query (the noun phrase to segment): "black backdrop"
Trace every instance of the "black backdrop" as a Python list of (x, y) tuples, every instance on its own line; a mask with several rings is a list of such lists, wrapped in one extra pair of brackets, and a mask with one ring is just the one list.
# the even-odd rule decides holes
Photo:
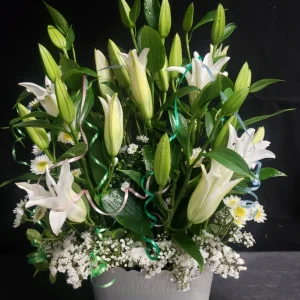
[[(275, 160), (263, 160), (264, 166), (274, 167), (287, 174), (287, 178), (275, 178), (263, 183), (258, 193), (259, 200), (265, 207), (269, 220), (264, 224), (254, 224), (246, 228), (253, 233), (257, 243), (251, 250), (263, 251), (300, 250), (300, 203), (298, 193), (300, 159), (298, 155), (300, 148), (298, 133), (300, 122), (299, 105), (300, 61), (298, 57), (300, 52), (299, 32), (300, 24), (297, 0), (223, 0), (222, 4), (227, 10), (227, 22), (235, 22), (238, 26), (237, 30), (227, 41), (230, 45), (228, 70), (232, 78), (235, 78), (244, 61), (248, 61), (255, 81), (264, 78), (281, 78), (287, 82), (276, 84), (248, 98), (240, 113), (243, 119), (258, 115), (271, 114), (281, 109), (294, 107), (298, 109), (267, 120), (257, 126), (264, 124), (266, 131), (266, 139), (272, 142), (269, 149), (277, 155)], [(26, 81), (43, 84), (43, 71), (38, 52), (37, 43), (45, 45), (58, 58), (58, 53), (48, 38), (46, 26), (53, 23), (42, 1), (23, 0), (21, 1), (6, 1), (1, 18), (1, 111), (0, 126), (6, 126), (9, 120), (16, 116), (12, 108), (18, 95), (23, 90), (16, 84)], [(99, 1), (48, 0), (48, 4), (60, 10), (73, 27), (76, 35), (75, 43), (79, 64), (94, 69), (93, 51), (96, 47), (107, 54), (107, 41), (109, 37), (128, 51), (131, 46), (129, 33), (121, 24), (117, 6), (117, 0)], [(25, 228), (12, 229), (13, 217), (12, 210), (23, 194), (12, 185), (1, 189), (1, 250), (5, 271), (0, 273), (7, 278), (14, 276), (22, 281), (20, 288), (31, 293), (31, 299), (36, 299), (41, 296), (45, 299), (44, 289), (48, 289), (47, 294), (61, 300), (67, 292), (70, 298), (90, 298), (88, 287), (89, 283), (85, 284), (86, 289), (75, 292), (61, 280), (52, 288), (46, 281), (46, 274), (32, 280), (33, 268), (27, 265), (25, 256), (30, 250), (30, 246), (25, 236)], [(26, 167), (15, 164), (11, 155), (12, 136), (6, 131), (0, 131), (1, 143), (0, 165), (1, 169), (0, 182), (12, 178), (26, 171)], [(211, 25), (205, 25), (196, 31), (191, 46), (192, 51), (196, 50), (202, 55), (208, 52), (209, 46)], [(171, 0), (173, 23), (172, 35), (181, 29), (181, 23), (184, 12), (190, 1), (183, 0), (179, 1)], [(195, 0), (195, 21), (199, 20), (209, 10), (215, 9), (219, 1), (213, 0)], [(26, 150), (19, 150), (19, 156), (25, 155)]]

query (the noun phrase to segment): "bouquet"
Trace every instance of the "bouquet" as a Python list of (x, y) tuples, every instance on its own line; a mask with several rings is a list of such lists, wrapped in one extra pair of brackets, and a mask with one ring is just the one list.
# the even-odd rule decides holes
[[(130, 7), (125, 0), (119, 0), (120, 19), (132, 40), (131, 49), (123, 49), (110, 39), (106, 48), (94, 51), (95, 69), (83, 68), (76, 59), (74, 31), (60, 12), (45, 3), (54, 23), (47, 28), (50, 40), (57, 48), (57, 53), (50, 53), (44, 45), (39, 44), (40, 58), (46, 77), (38, 83), (24, 82), (19, 83), (23, 90), (15, 106), (18, 116), (9, 122), (9, 128), (16, 140), (13, 146), (14, 160), (26, 168), (26, 173), (1, 185), (14, 181), (17, 187), (24, 191), (24, 197), (13, 211), (15, 215), (14, 228), (27, 223), (27, 237), (34, 250), (26, 256), (36, 271), (49, 271), (50, 282), (54, 282), (58, 273), (64, 273), (68, 284), (78, 289), (85, 279), (96, 277), (106, 271), (118, 267), (128, 270), (144, 271), (149, 279), (164, 270), (170, 271), (179, 290), (188, 290), (192, 281), (205, 269), (222, 276), (238, 278), (241, 271), (246, 270), (243, 259), (229, 245), (240, 244), (250, 248), (255, 242), (254, 237), (243, 229), (248, 222), (263, 223), (266, 219), (266, 214), (255, 193), (263, 181), (273, 177), (286, 175), (272, 168), (263, 167), (264, 159), (275, 159), (275, 154), (267, 149), (271, 143), (266, 140), (264, 127), (254, 127), (260, 122), (274, 115), (257, 116), (245, 121), (239, 111), (247, 96), (281, 80), (275, 79), (262, 79), (253, 83), (249, 65), (246, 61), (235, 78), (231, 79), (226, 69), (230, 61), (227, 39), (237, 27), (234, 23), (226, 23), (225, 10), (222, 5), (204, 15), (199, 22), (194, 21), (194, 3), (190, 4), (183, 15), (181, 32), (171, 36), (171, 8), (168, 1), (135, 0)], [(190, 52), (190, 42), (199, 27), (211, 25), (211, 45), (207, 45), (207, 53)], [(28, 142), (32, 143), (32, 152), (26, 161), (18, 161), (19, 146)], [(137, 22), (144, 16), (145, 25), (137, 29)]]

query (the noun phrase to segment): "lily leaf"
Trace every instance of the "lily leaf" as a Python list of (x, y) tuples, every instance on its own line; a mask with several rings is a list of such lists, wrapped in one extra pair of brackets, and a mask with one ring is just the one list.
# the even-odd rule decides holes
[(159, 15), (160, 11), (160, 5), (158, 0), (144, 0), (144, 12), (145, 18), (149, 26), (155, 29), (157, 28)]
[(118, 169), (119, 172), (121, 172), (126, 175), (130, 178), (135, 182), (139, 185), (138, 186), (142, 187), (141, 183), (143, 176), (141, 173), (133, 170), (122, 170)]
[(40, 176), (30, 173), (26, 173), (22, 175), (10, 180), (5, 181), (0, 184), (0, 188), (1, 188), (15, 181), (25, 181), (32, 180), (36, 181), (38, 180), (43, 181), (45, 180), (44, 177), (41, 177), (41, 180), (40, 177)]
[(225, 28), (223, 36), (221, 42), (222, 42), (230, 36), (237, 27), (237, 25), (233, 23), (230, 23), (226, 25)]
[(250, 170), (247, 164), (243, 158), (237, 153), (231, 149), (225, 148), (220, 147), (211, 152), (203, 153), (203, 156), (206, 157), (216, 160), (219, 163), (229, 169), (243, 176), (244, 176), (256, 179), (254, 175)]
[(208, 12), (196, 25), (195, 25), (192, 30), (193, 31), (203, 25), (209, 22), (210, 22), (214, 21), (216, 14), (216, 10)]
[(75, 35), (71, 25), (69, 29), (69, 30), (66, 36), (66, 50), (70, 50), (71, 49), (73, 44), (75, 40)]
[(174, 238), (178, 245), (187, 253), (198, 262), (201, 271), (204, 265), (204, 260), (199, 249), (199, 248), (191, 237), (187, 235), (183, 232), (178, 232), (174, 234)]
[(254, 93), (259, 91), (271, 84), (278, 82), (282, 82), (286, 80), (274, 79), (262, 79), (252, 84), (249, 91), (250, 93)]
[[(124, 208), (116, 215), (111, 216), (119, 223), (126, 228), (138, 234), (148, 236), (152, 236), (151, 228), (144, 211), (143, 206), (141, 202), (136, 202), (129, 194), (127, 202)], [(102, 206), (106, 213), (113, 214), (117, 212), (121, 207), (124, 200), (124, 192), (118, 189), (110, 189), (105, 192), (101, 199)]]
[(55, 125), (53, 125), (45, 120), (28, 120), (30, 121), (21, 122), (14, 125), (12, 126), (16, 128), (23, 127), (30, 127), (41, 128), (50, 129), (54, 129), (68, 133), (68, 132), (64, 127), (60, 127)]
[(67, 158), (71, 158), (74, 157), (84, 154), (86, 150), (86, 144), (82, 142), (81, 142), (79, 143), (78, 143), (74, 146), (69, 149), (63, 154), (60, 156), (58, 160), (61, 161)]
[(153, 166), (155, 153), (155, 149), (154, 149), (150, 146), (149, 145), (145, 145), (143, 148), (143, 153), (145, 164), (146, 170), (149, 171), (153, 171)]
[(141, 7), (141, 3), (140, 0), (135, 0), (135, 1), (131, 10), (130, 11), (129, 16), (132, 22), (135, 24), (139, 16)]

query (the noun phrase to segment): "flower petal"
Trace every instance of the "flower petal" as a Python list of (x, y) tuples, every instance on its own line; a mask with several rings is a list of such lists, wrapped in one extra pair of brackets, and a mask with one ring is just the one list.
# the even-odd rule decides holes
[(66, 159), (61, 167), (61, 169), (58, 182), (57, 185), (57, 190), (58, 188), (57, 194), (60, 196), (65, 195), (66, 197), (70, 190), (72, 190), (72, 185), (74, 180), (74, 176), (72, 174), (70, 170), (70, 164), (68, 160)]
[(38, 98), (44, 98), (44, 97), (47, 93), (46, 89), (36, 84), (28, 82), (21, 82), (23, 83), (19, 83), (19, 85), (25, 87), (27, 89), (32, 93), (40, 100), (42, 100)]
[(27, 193), (29, 197), (29, 201), (32, 198), (39, 196), (47, 197), (51, 196), (51, 193), (45, 190), (44, 187), (38, 184), (30, 184), (26, 182), (18, 182), (20, 183), (15, 183), (19, 188), (25, 190)]
[(50, 225), (52, 230), (55, 235), (59, 235), (59, 233), (65, 221), (67, 216), (66, 212), (58, 212), (54, 210), (51, 210), (49, 215), (49, 219)]
[(82, 199), (79, 199), (77, 202), (71, 205), (67, 212), (67, 217), (70, 221), (80, 223), (84, 221), (87, 213), (85, 205)]
[(147, 56), (150, 50), (149, 48), (144, 48), (140, 54), (139, 57), (139, 59), (142, 65), (146, 68), (147, 62)]
[(58, 207), (60, 203), (58, 198), (56, 197), (45, 197), (39, 196), (41, 197), (35, 197), (31, 199), (26, 203), (25, 207), (28, 208), (36, 205), (42, 207), (53, 209)]

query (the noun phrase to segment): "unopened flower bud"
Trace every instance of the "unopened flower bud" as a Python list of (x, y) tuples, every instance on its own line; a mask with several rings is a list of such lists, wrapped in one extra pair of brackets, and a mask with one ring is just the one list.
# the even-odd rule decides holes
[(211, 35), (213, 44), (215, 45), (219, 44), (222, 40), (224, 34), (225, 26), (225, 21), (226, 23), (225, 16), (225, 11), (222, 5), (220, 4), (219, 4), (217, 9), (215, 18), (213, 23)]
[(185, 32), (189, 32), (191, 29), (193, 25), (194, 13), (194, 3), (191, 3), (188, 7), (185, 13), (182, 26), (183, 26), (183, 29)]
[(167, 92), (169, 88), (170, 74), (171, 73), (167, 71), (168, 65), (168, 61), (166, 56), (165, 58), (165, 63), (162, 69), (155, 73), (154, 78), (155, 81), (158, 87), (161, 92)]
[(264, 140), (265, 132), (265, 131), (264, 127), (259, 127), (254, 136), (252, 142), (252, 144), (256, 144)]
[(170, 31), (171, 27), (171, 12), (170, 5), (168, 0), (163, 0), (161, 6), (159, 18), (158, 29), (159, 35), (160, 33), (161, 38), (166, 38), (168, 35)]
[(246, 62), (241, 69), (237, 77), (234, 88), (234, 91), (237, 91), (241, 89), (248, 88), (250, 87), (251, 83), (251, 70), (250, 70), (247, 62)]
[[(182, 49), (180, 37), (177, 33), (174, 37), (171, 48), (169, 62), (171, 66), (177, 66), (181, 67), (182, 65)], [(170, 73), (172, 79), (173, 79), (177, 77), (179, 73), (174, 71), (173, 71), (171, 72)]]
[(62, 50), (66, 48), (66, 39), (59, 30), (57, 30), (54, 26), (50, 25), (49, 24), (47, 28), (49, 36), (53, 44), (58, 48)]
[[(33, 143), (40, 149), (43, 150), (47, 149), (49, 146), (49, 139), (46, 132), (43, 128), (31, 127), (26, 127), (26, 130)], [(24, 106), (20, 103), (18, 103), (18, 111), (20, 116), (23, 117), (31, 113), (30, 112), (25, 106)], [(33, 117), (28, 117), (30, 118), (24, 118), (23, 121), (33, 120), (37, 120)]]

